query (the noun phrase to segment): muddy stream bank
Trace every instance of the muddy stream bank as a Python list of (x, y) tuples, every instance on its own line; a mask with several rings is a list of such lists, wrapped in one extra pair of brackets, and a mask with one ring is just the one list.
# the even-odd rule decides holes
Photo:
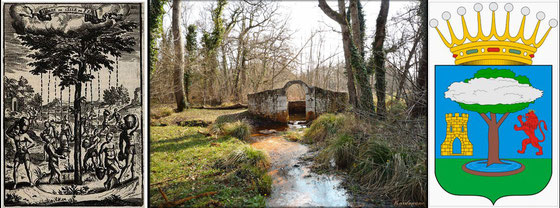
[(285, 131), (300, 131), (307, 127), (300, 121), (290, 121), (290, 124), (282, 125), (274, 125), (258, 126), (252, 136), (254, 141), (251, 145), (256, 148), (267, 152), (270, 158), (271, 166), (268, 173), (272, 178), (273, 182), (271, 195), (267, 199), (267, 207), (290, 206), (348, 206), (348, 195), (345, 189), (341, 187), (342, 178), (334, 175), (326, 174), (316, 174), (311, 171), (312, 161), (303, 159), (307, 157), (312, 157), (314, 153), (310, 152), (308, 146), (297, 142), (290, 141), (283, 135)]

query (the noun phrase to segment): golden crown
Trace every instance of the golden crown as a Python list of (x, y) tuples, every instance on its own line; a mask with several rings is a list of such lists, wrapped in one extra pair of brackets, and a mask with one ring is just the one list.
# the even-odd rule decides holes
[(514, 37), (509, 34), (510, 11), (513, 11), (513, 5), (509, 3), (505, 4), (504, 8), (507, 13), (504, 35), (498, 35), (496, 29), (495, 12), (498, 8), (498, 4), (493, 2), (489, 4), (489, 8), (492, 12), (492, 18), (490, 35), (483, 35), (481, 24), (481, 17), (480, 13), (484, 7), (479, 3), (474, 4), (474, 9), (477, 13), (478, 31), (476, 36), (471, 36), (466, 25), (465, 19), (466, 9), (463, 7), (458, 7), (457, 12), (461, 17), (463, 31), (463, 35), (462, 39), (458, 39), (455, 35), (449, 21), (451, 15), (448, 11), (442, 12), (442, 19), (446, 21), (450, 34), (451, 38), (450, 42), (444, 37), (438, 28), (438, 21), (432, 18), (429, 23), (431, 27), (436, 29), (440, 37), (444, 43), (451, 51), (455, 60), (455, 65), (530, 65), (535, 52), (543, 43), (550, 31), (558, 25), (557, 19), (550, 19), (548, 29), (540, 41), (536, 42), (536, 35), (538, 31), (540, 23), (545, 17), (544, 12), (540, 11), (536, 14), (537, 22), (534, 31), (529, 39), (525, 39), (524, 34), (526, 16), (530, 14), (530, 9), (526, 7), (521, 8), (522, 20), (519, 31)]

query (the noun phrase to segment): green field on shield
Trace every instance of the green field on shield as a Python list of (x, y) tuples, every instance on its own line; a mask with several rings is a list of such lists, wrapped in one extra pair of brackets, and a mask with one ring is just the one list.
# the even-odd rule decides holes
[(551, 176), (551, 159), (510, 159), (521, 163), (525, 166), (525, 170), (518, 174), (507, 176), (493, 177), (472, 175), (463, 171), (462, 168), (463, 164), (477, 159), (436, 159), (436, 176), (439, 183), (445, 190), (452, 194), (459, 195), (474, 195), (483, 196), (491, 200), (493, 204), (494, 202), (501, 197), (513, 195), (531, 195), (539, 192), (547, 186)]

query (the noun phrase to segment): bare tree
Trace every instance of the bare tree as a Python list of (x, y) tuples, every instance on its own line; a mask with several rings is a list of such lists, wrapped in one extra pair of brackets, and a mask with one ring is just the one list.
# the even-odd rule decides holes
[(427, 37), (428, 31), (427, 23), (428, 21), (427, 14), (428, 8), (427, 4), (427, 0), (421, 0), (419, 5), (420, 9), (419, 15), (420, 15), (422, 20), (420, 28), (421, 28), (422, 51), (419, 63), (418, 75), (416, 81), (419, 88), (415, 97), (416, 101), (413, 107), (413, 115), (417, 117), (423, 115), (427, 115), (427, 87), (428, 65), (427, 61), (428, 49), (428, 41)]
[(358, 102), (356, 92), (358, 91), (354, 80), (354, 73), (351, 62), (351, 54), (350, 49), (351, 39), (350, 30), (346, 19), (345, 2), (344, 0), (338, 0), (338, 12), (334, 11), (327, 3), (326, 0), (319, 0), (319, 6), (324, 13), (330, 18), (338, 23), (341, 29), (342, 33), (343, 48), (344, 52), (345, 62), (347, 77), (347, 85), (349, 97), (349, 101), (352, 106), (358, 107)]
[(172, 27), (174, 42), (174, 50), (175, 54), (173, 76), (174, 88), (173, 87), (177, 107), (176, 111), (182, 111), (186, 108), (185, 95), (183, 83), (184, 69), (184, 46), (183, 42), (181, 29), (180, 25), (181, 17), (181, 0), (173, 0)]

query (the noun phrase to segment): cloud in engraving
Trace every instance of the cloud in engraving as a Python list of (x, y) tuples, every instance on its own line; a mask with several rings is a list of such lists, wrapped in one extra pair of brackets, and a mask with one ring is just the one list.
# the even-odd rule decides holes
[[(129, 14), (130, 7), (125, 4), (104, 4), (94, 8), (90, 5), (86, 5), (82, 7), (49, 5), (50, 6), (15, 4), (10, 7), (10, 14), (13, 19), (12, 25), (18, 34), (28, 33), (41, 34), (56, 32), (67, 34), (73, 32), (80, 32), (84, 30), (106, 27), (111, 27), (117, 21), (119, 21)], [(66, 9), (79, 9), (83, 11), (89, 8), (90, 12), (47, 12), (51, 10), (57, 10), (57, 8)]]

